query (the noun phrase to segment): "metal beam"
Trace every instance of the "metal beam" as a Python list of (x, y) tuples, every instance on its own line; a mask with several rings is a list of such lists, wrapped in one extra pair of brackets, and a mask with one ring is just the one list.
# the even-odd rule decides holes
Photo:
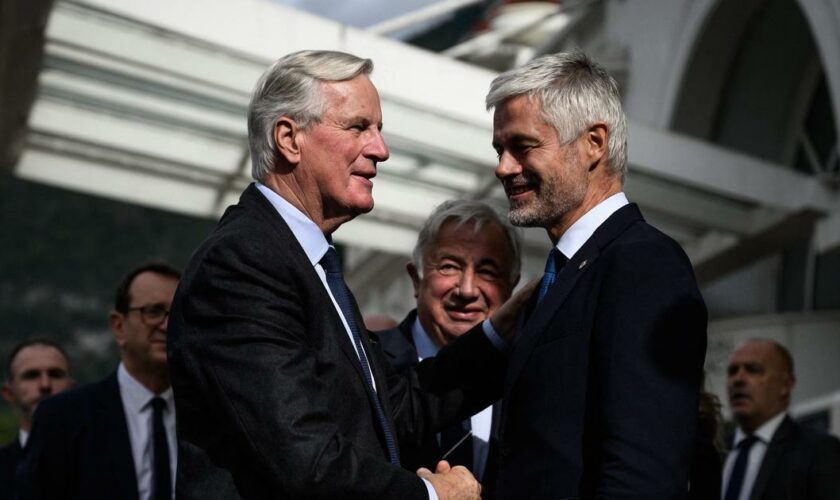
[(411, 12), (406, 13), (395, 18), (388, 19), (370, 27), (366, 28), (367, 32), (378, 35), (385, 35), (442, 17), (463, 8), (482, 2), (484, 0), (443, 0), (424, 7)]
[(18, 162), (25, 140), (28, 117), (36, 95), (37, 79), (41, 66), (45, 41), (45, 29), (52, 6), (52, 0), (28, 0), (26, 1), (8, 1), (0, 2), (0, 173), (10, 172)]
[(816, 211), (809, 209), (803, 209), (784, 217), (778, 222), (751, 236), (740, 239), (730, 247), (701, 262), (695, 262), (694, 267), (698, 282), (702, 285), (707, 284), (736, 270), (789, 247), (796, 243), (810, 238), (821, 215)]
[(809, 208), (824, 212), (840, 211), (840, 202), (837, 194), (829, 186), (810, 176), (796, 172), (788, 168), (696, 139), (659, 129), (655, 129), (638, 122), (633, 122), (628, 126), (631, 169), (690, 186), (733, 199), (764, 206), (790, 210)]

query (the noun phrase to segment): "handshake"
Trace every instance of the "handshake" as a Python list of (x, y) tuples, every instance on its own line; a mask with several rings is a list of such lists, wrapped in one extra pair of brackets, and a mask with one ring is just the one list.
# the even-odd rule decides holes
[(473, 500), (477, 500), (481, 498), (481, 485), (467, 468), (460, 466), (451, 467), (449, 463), (445, 460), (441, 460), (437, 465), (435, 473), (426, 468), (421, 468), (417, 470), (417, 475), (421, 478), (427, 480), (435, 490), (439, 500), (458, 500), (462, 499)]

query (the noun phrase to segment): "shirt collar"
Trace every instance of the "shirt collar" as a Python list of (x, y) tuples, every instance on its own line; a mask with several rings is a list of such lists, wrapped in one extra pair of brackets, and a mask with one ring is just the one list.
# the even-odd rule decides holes
[(155, 394), (138, 381), (128, 372), (123, 363), (119, 364), (117, 375), (119, 388), (121, 397), (127, 409), (132, 414), (138, 414), (148, 406), (152, 398), (157, 396), (163, 398), (166, 403), (168, 411), (174, 408), (173, 393), (170, 387), (160, 394)]
[(594, 233), (600, 225), (610, 217), (616, 211), (629, 203), (624, 193), (619, 192), (604, 200), (591, 209), (569, 227), (559, 240), (556, 246), (558, 250), (562, 252), (567, 259), (571, 259), (574, 255)]
[(27, 441), (29, 436), (29, 432), (22, 429), (19, 429), (19, 439), (20, 447), (23, 448), (25, 447)]
[[(782, 410), (782, 412), (773, 417), (760, 426), (752, 435), (756, 437), (766, 444), (769, 444), (778, 428), (786, 416), (786, 412)], [(735, 438), (733, 444), (733, 449), (737, 448), (738, 444), (748, 436), (739, 428), (736, 429)]]
[(256, 182), (256, 187), (267, 199), (290, 228), (294, 236), (301, 246), (313, 266), (319, 263), (321, 259), (326, 253), (330, 245), (320, 228), (302, 212), (278, 194), (263, 184)]
[(420, 323), (419, 314), (412, 326), (412, 339), (419, 359), (424, 359), (428, 357), (432, 357), (436, 355), (439, 349), (426, 332), (421, 323)]

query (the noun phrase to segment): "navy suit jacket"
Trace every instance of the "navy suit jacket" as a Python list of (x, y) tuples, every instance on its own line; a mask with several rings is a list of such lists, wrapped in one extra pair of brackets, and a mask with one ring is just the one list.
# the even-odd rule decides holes
[(39, 403), (19, 473), (20, 499), (138, 500), (138, 487), (125, 417), (116, 372), (101, 381), (76, 387), (53, 396)]
[(427, 490), (417, 475), (391, 464), (371, 399), (377, 397), (398, 439), (411, 439), (459, 421), (500, 397), (506, 358), (482, 335), (474, 335), (448, 347), (447, 352), (403, 375), (388, 365), (375, 338), (369, 337), (357, 309), (354, 314), (371, 367), (377, 390), (375, 394), (367, 389), (352, 343), (315, 269), (284, 220), (253, 184), (244, 191), (238, 204), (228, 209), (215, 230), (194, 254), (183, 275), (173, 303), (168, 330), (168, 358), (178, 416), (179, 451), (177, 489), (178, 499), (283, 498), (393, 498), (402, 500), (427, 498)]
[(0, 448), (0, 500), (13, 500), (15, 491), (16, 471), (22, 456), (23, 452), (19, 439), (15, 438), (13, 441)]
[[(412, 328), (418, 313), (413, 309), (397, 327), (376, 333), (387, 360), (398, 370), (407, 370), (418, 364), (418, 354), (412, 338)], [(424, 467), (434, 470), (443, 453), (449, 450), (442, 449), (435, 434), (424, 436), (418, 436), (419, 440), (411, 441), (406, 440), (400, 443), (400, 454), (403, 467), (413, 471), (420, 467)], [(497, 463), (498, 442), (497, 437), (500, 404), (494, 404), (489, 449), (482, 482), (482, 496), (491, 497)]]
[(560, 499), (586, 498), (657, 499), (681, 499), (685, 497), (698, 411), (698, 402), (706, 343), (707, 314), (688, 259), (677, 243), (644, 222), (636, 205), (630, 204), (613, 213), (560, 271), (557, 280), (518, 332), (512, 347), (504, 393), (501, 428), (501, 451), (497, 498)]
[(840, 442), (836, 437), (818, 433), (795, 422), (789, 417), (785, 417), (768, 446), (750, 495), (750, 500), (840, 500)]

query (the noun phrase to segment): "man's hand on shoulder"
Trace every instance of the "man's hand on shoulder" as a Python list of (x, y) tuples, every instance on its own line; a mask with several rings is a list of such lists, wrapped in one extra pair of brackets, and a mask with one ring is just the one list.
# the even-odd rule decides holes
[(505, 302), (500, 308), (491, 315), (490, 320), (493, 327), (497, 334), (506, 341), (510, 341), (515, 333), (518, 317), (523, 308), (528, 302), (531, 296), (538, 287), (541, 281), (541, 277), (532, 281), (525, 285)]
[(449, 463), (445, 461), (440, 461), (437, 466), (435, 474), (425, 468), (421, 468), (417, 470), (417, 476), (430, 482), (438, 496), (439, 500), (458, 500), (462, 499), (473, 500), (480, 500), (481, 490), (481, 486), (469, 470), (462, 466), (450, 467)]

